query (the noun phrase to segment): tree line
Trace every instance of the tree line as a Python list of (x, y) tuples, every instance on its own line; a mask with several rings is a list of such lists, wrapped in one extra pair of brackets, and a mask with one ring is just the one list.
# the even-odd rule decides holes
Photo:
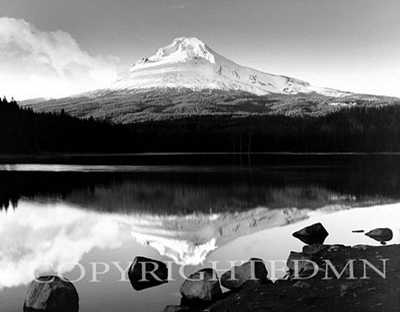
[(3, 98), (0, 102), (0, 154), (24, 153), (28, 154), (43, 153), (115, 153), (140, 152), (275, 152), (400, 152), (400, 105), (391, 105), (370, 107), (362, 106), (343, 109), (321, 116), (250, 115), (245, 116), (229, 115), (191, 115), (183, 118), (144, 122), (127, 125), (113, 124), (91, 118), (79, 119), (64, 113), (38, 113), (28, 108), (20, 108), (16, 101)]
[(109, 124), (105, 122), (97, 121), (92, 118), (86, 119), (80, 119), (70, 116), (63, 111), (60, 113), (36, 113), (32, 109), (19, 107), (16, 101), (3, 98), (0, 102), (0, 154), (23, 153), (98, 153), (102, 152), (107, 153), (116, 151), (123, 152), (130, 150), (130, 131), (123, 126)]
[(148, 151), (156, 151), (160, 150), (174, 152), (178, 151), (229, 152), (298, 152), (302, 153), (317, 152), (400, 152), (400, 106), (392, 105), (391, 106), (347, 108), (318, 117), (304, 116), (264, 115), (254, 115), (245, 117), (223, 116), (202, 116), (173, 120), (156, 121), (132, 125), (131, 127), (140, 139), (141, 135), (147, 140), (140, 143)]

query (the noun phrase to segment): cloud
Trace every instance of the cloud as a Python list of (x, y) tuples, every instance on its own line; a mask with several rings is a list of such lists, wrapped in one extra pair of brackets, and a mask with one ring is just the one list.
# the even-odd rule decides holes
[(13, 96), (18, 99), (41, 97), (51, 97), (56, 98), (104, 87), (117, 78), (116, 57), (91, 56), (79, 46), (77, 42), (69, 33), (62, 31), (48, 32), (40, 31), (33, 25), (21, 19), (2, 17), (0, 21), (0, 95)]

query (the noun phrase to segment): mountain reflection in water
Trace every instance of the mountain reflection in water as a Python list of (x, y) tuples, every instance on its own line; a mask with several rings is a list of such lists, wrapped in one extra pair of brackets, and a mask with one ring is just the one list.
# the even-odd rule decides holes
[(181, 216), (164, 216), (152, 215), (98, 212), (76, 208), (62, 204), (48, 204), (21, 202), (19, 209), (4, 211), (0, 216), (0, 233), (5, 234), (0, 237), (1, 250), (0, 259), (0, 273), (2, 277), (0, 287), (10, 287), (28, 283), (34, 276), (35, 272), (46, 269), (50, 262), (56, 270), (68, 263), (79, 263), (83, 255), (95, 248), (103, 249), (118, 248), (124, 243), (133, 239), (139, 243), (155, 248), (160, 254), (169, 258), (177, 264), (186, 265), (198, 265), (204, 262), (209, 253), (215, 249), (224, 245), (235, 238), (257, 232), (269, 227), (283, 225), (303, 219), (307, 216), (306, 210), (300, 211), (296, 209), (272, 210), (265, 208), (259, 208), (239, 213), (209, 214), (201, 214)]
[[(4, 211), (0, 214), (0, 277), (0, 288), (27, 285), (39, 272), (48, 272), (50, 267), (57, 272), (68, 272), (74, 269), (74, 264), (80, 263), (84, 255), (91, 252), (95, 249), (102, 250), (116, 249), (127, 243), (131, 245), (135, 242), (154, 248), (162, 256), (178, 265), (187, 265), (196, 266), (201, 264), (216, 250), (227, 246), (233, 260), (243, 260), (232, 257), (243, 256), (239, 250), (245, 250), (252, 246), (251, 237), (266, 240), (265, 234), (257, 235), (269, 229), (273, 232), (284, 226), (296, 223), (313, 222), (326, 219), (324, 223), (335, 237), (341, 237), (340, 242), (348, 241), (350, 236), (357, 239), (370, 239), (364, 235), (355, 235), (351, 233), (351, 227), (373, 226), (377, 222), (382, 222), (383, 217), (385, 224), (378, 224), (374, 226), (389, 226), (400, 213), (398, 203), (386, 207), (360, 208), (357, 214), (352, 213), (354, 209), (344, 206), (330, 206), (315, 210), (291, 208), (279, 209), (258, 208), (243, 212), (214, 214), (201, 214), (182, 216), (164, 216), (140, 214), (112, 213), (92, 211), (59, 204), (47, 204), (27, 202), (21, 202), (19, 209)], [(398, 242), (399, 226), (393, 227), (396, 242)], [(276, 232), (273, 236), (269, 236), (270, 244), (277, 239), (280, 235)], [(344, 213), (348, 214), (346, 222), (340, 220), (339, 216)], [(285, 244), (281, 245), (278, 249), (285, 250)], [(286, 240), (290, 239), (290, 231), (286, 236)], [(386, 214), (390, 209), (392, 216)], [(248, 243), (243, 239), (248, 238)]]
[[(206, 165), (184, 166), (168, 165), (152, 166), (132, 164), (116, 166), (100, 164), (96, 165), (0, 165), (0, 282), (0, 299), (6, 311), (20, 311), (27, 285), (37, 273), (48, 272), (51, 265), (54, 270), (60, 269), (69, 278), (79, 278), (79, 270), (71, 263), (80, 263), (89, 273), (93, 262), (120, 262), (126, 268), (136, 255), (172, 262), (175, 273), (179, 265), (188, 265), (187, 273), (193, 272), (217, 260), (226, 264), (222, 269), (228, 269), (229, 261), (245, 261), (254, 256), (267, 260), (286, 260), (290, 250), (301, 251), (302, 243), (290, 235), (295, 231), (314, 222), (322, 222), (330, 234), (326, 240), (327, 244), (379, 244), (363, 234), (351, 233), (355, 229), (370, 230), (377, 227), (390, 227), (395, 235), (389, 243), (399, 243), (400, 193), (400, 157), (379, 157), (365, 161), (355, 156), (340, 161), (329, 157), (319, 161), (259, 164), (248, 166)], [(179, 288), (183, 280), (176, 273), (176, 281), (138, 293), (133, 291), (129, 283), (117, 283), (122, 273), (115, 269), (99, 277), (103, 283), (91, 283), (89, 275), (83, 280), (76, 283), (83, 311), (112, 311), (118, 301), (120, 311), (140, 310), (158, 311), (168, 304), (179, 304)]]

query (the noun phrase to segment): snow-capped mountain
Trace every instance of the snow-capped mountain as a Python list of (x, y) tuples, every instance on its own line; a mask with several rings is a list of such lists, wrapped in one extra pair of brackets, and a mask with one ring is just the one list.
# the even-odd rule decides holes
[(181, 37), (175, 39), (167, 46), (159, 49), (155, 55), (143, 58), (133, 64), (127, 73), (112, 86), (112, 90), (125, 90), (159, 88), (187, 88), (193, 90), (215, 89), (228, 91), (232, 90), (248, 92), (258, 95), (277, 94), (303, 94), (315, 93), (327, 96), (339, 97), (349, 95), (348, 93), (326, 88), (315, 87), (304, 81), (288, 77), (269, 74), (236, 64), (213, 50), (200, 40), (196, 38)]
[(125, 124), (153, 120), (173, 119), (195, 115), (230, 115), (243, 116), (257, 114), (280, 114), (297, 116), (302, 115), (318, 116), (344, 108), (363, 105), (377, 105), (394, 102), (392, 98), (350, 93), (327, 88), (312, 86), (307, 82), (293, 78), (266, 73), (237, 64), (214, 51), (199, 39), (182, 37), (174, 40), (170, 45), (159, 49), (156, 54), (143, 58), (136, 62), (115, 82), (107, 88), (88, 92), (60, 99), (37, 101), (27, 101), (21, 104), (40, 112), (59, 112), (63, 110), (67, 113), (82, 118), (94, 118)]

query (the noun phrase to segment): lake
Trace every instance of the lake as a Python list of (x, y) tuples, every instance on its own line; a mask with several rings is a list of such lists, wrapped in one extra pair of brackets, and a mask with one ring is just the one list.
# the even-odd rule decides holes
[[(162, 311), (166, 305), (180, 303), (179, 288), (183, 280), (182, 272), (187, 275), (201, 268), (216, 265), (222, 271), (230, 268), (230, 261), (245, 261), (252, 257), (265, 259), (271, 277), (275, 279), (283, 275), (284, 264), (291, 250), (300, 251), (304, 244), (291, 236), (294, 231), (320, 221), (330, 233), (325, 243), (353, 245), (358, 244), (380, 245), (375, 240), (353, 230), (368, 230), (379, 227), (390, 227), (395, 234), (391, 243), (400, 243), (400, 155), (311, 155), (277, 154), (240, 155), (220, 154), (150, 154), (145, 155), (83, 156), (70, 155), (30, 157), (0, 157), (0, 300), (3, 311), (21, 311), (28, 285), (35, 276), (49, 272), (60, 272), (75, 283), (80, 299), (80, 311)], [(174, 280), (160, 286), (139, 291), (133, 289), (124, 271), (137, 255), (171, 263), (171, 274)], [(280, 268), (271, 266), (276, 262)]]

